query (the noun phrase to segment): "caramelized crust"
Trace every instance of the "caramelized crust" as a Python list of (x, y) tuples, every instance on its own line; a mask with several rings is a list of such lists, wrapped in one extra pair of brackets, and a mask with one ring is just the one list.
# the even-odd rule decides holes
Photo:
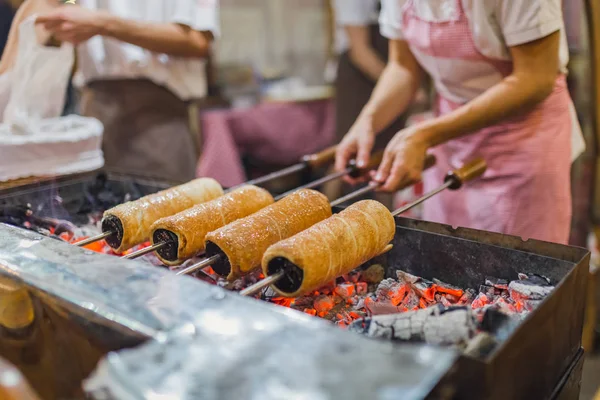
[(123, 237), (118, 247), (113, 249), (118, 252), (122, 252), (149, 239), (151, 231), (150, 227), (158, 219), (180, 212), (197, 204), (212, 200), (223, 194), (223, 189), (218, 182), (210, 178), (199, 178), (178, 186), (146, 196), (134, 201), (124, 203), (106, 211), (103, 217), (105, 219), (110, 216), (117, 218), (121, 222), (123, 229)]
[[(165, 259), (157, 252), (160, 259), (167, 265), (177, 265), (205, 250), (205, 240), (208, 233), (239, 219), (250, 215), (275, 202), (269, 192), (264, 189), (250, 185), (246, 185), (213, 200), (192, 207), (177, 214), (160, 219), (151, 226), (151, 232), (161, 229), (169, 231), (176, 235), (178, 239), (177, 261), (170, 261)], [(151, 234), (153, 241), (155, 235)]]
[(342, 275), (351, 271), (370, 259), (382, 253), (393, 238), (395, 233), (395, 221), (389, 210), (380, 203), (372, 200), (365, 200), (354, 204), (337, 214), (288, 239), (279, 242), (270, 247), (265, 253), (262, 262), (262, 268), (265, 276), (269, 276), (269, 263), (276, 258), (283, 258), (302, 270), (302, 278), (298, 289), (292, 292), (284, 291), (275, 284), (273, 288), (283, 296), (296, 297), (316, 289)]
[(226, 279), (233, 280), (260, 267), (262, 257), (267, 248), (281, 240), (288, 238), (331, 216), (331, 209), (327, 197), (316, 191), (308, 189), (302, 189), (287, 196), (281, 200), (247, 217), (238, 220), (210, 233), (206, 237), (207, 242), (212, 242), (227, 256), (231, 271)]

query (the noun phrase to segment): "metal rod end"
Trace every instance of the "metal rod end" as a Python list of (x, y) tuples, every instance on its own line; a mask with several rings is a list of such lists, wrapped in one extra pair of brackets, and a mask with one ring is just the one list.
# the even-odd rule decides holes
[(216, 255), (210, 257), (197, 263), (186, 268), (176, 272), (176, 275), (187, 275), (196, 271), (200, 269), (202, 269), (210, 265), (219, 260), (221, 256), (220, 254), (216, 254)]
[(110, 231), (108, 231), (88, 238), (78, 242), (74, 243), (77, 246), (82, 247), (95, 242), (102, 240), (115, 233), (116, 232)]

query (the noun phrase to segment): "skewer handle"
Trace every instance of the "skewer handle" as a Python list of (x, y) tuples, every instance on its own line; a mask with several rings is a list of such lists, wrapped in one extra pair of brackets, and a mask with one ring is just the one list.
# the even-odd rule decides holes
[(477, 158), (463, 165), (462, 167), (448, 173), (445, 179), (445, 182), (451, 181), (452, 182), (448, 188), (452, 190), (456, 190), (460, 188), (464, 183), (472, 180), (482, 176), (487, 169), (487, 165), (484, 159), (480, 158)]
[(319, 168), (328, 164), (334, 160), (337, 148), (337, 145), (328, 148), (316, 154), (306, 155), (302, 158), (302, 162), (307, 165), (312, 169)]
[[(331, 202), (331, 206), (334, 207), (356, 198), (374, 191), (382, 185), (378, 183), (372, 182), (367, 186), (357, 190), (349, 194)], [(428, 154), (426, 158), (424, 166), (424, 170), (431, 168), (436, 163), (436, 159), (434, 155)], [(397, 190), (402, 190), (409, 186), (414, 184), (417, 182), (408, 182), (401, 187)]]
[(399, 215), (414, 207), (446, 189), (456, 190), (461, 187), (463, 183), (467, 182), (481, 176), (486, 171), (486, 164), (484, 160), (480, 158), (478, 158), (469, 162), (462, 167), (453, 171), (449, 172), (443, 184), (437, 188), (425, 194), (419, 198), (403, 207), (392, 212), (393, 217)]
[(383, 158), (384, 151), (378, 151), (371, 156), (369, 161), (367, 165), (362, 168), (358, 168), (356, 164), (356, 160), (350, 160), (349, 165), (352, 169), (348, 176), (354, 178), (358, 178), (364, 175), (370, 171), (377, 168), (380, 164)]
[(435, 156), (432, 154), (427, 154), (424, 164), (423, 171), (425, 171), (432, 167), (436, 164), (437, 160)]

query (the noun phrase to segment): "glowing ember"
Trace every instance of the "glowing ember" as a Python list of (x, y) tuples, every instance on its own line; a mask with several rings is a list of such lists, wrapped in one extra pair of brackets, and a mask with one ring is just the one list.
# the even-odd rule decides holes
[[(380, 265), (373, 265), (365, 269), (345, 275), (317, 290), (312, 293), (293, 299), (278, 296), (272, 289), (266, 289), (260, 297), (264, 300), (283, 307), (288, 307), (308, 314), (326, 319), (342, 327), (347, 327), (357, 320), (374, 316), (410, 313), (434, 307), (451, 310), (461, 306), (475, 311), (477, 318), (482, 319), (485, 311), (491, 308), (507, 315), (523, 315), (535, 308), (553, 288), (548, 279), (535, 275), (519, 274), (518, 280), (510, 282), (495, 278), (486, 278), (484, 282), (477, 290), (457, 287), (437, 279), (429, 280), (401, 271), (396, 272), (398, 277), (385, 279), (385, 269)], [(70, 243), (76, 243), (100, 232), (99, 225), (102, 213), (88, 214), (89, 223), (78, 228), (69, 222), (47, 218), (37, 218), (16, 209), (13, 214), (26, 216), (22, 226), (60, 239)], [(258, 271), (234, 282), (230, 283), (219, 277), (210, 266), (194, 275), (203, 281), (238, 291), (264, 278), (263, 274)], [(122, 254), (117, 254), (103, 240), (85, 246), (84, 248), (99, 253), (121, 256), (149, 246), (149, 242), (136, 246)], [(152, 252), (142, 258), (154, 265), (162, 265)], [(195, 258), (172, 270), (183, 268), (197, 262)]]
[(507, 281), (486, 279), (486, 285), (481, 285), (478, 293), (472, 289), (465, 290), (437, 280), (429, 281), (422, 278), (399, 271), (397, 279), (383, 279), (378, 282), (371, 282), (372, 270), (366, 274), (356, 273), (339, 279), (333, 288), (329, 285), (308, 295), (292, 299), (269, 296), (269, 290), (262, 294), (263, 299), (282, 306), (288, 307), (329, 320), (341, 327), (346, 327), (356, 320), (372, 316), (405, 313), (435, 307), (450, 309), (467, 306), (474, 311), (478, 319), (482, 319), (485, 311), (491, 307), (505, 314), (512, 315), (523, 314), (533, 309), (541, 300), (540, 295), (549, 293), (553, 288), (545, 278), (520, 274), (520, 280), (508, 283)]

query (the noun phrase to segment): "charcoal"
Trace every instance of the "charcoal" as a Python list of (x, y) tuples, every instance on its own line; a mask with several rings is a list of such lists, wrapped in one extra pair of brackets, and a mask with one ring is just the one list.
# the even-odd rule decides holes
[(483, 307), (492, 303), (492, 298), (491, 300), (489, 296), (484, 293), (479, 293), (476, 298), (475, 298), (471, 304), (471, 308), (476, 309), (474, 308), (479, 308)]
[(481, 293), (485, 294), (490, 297), (494, 297), (499, 296), (501, 295), (503, 291), (493, 286), (485, 285), (480, 285), (479, 288), (479, 293)]
[(454, 307), (447, 309), (438, 305), (426, 309), (398, 314), (381, 315), (356, 321), (350, 325), (350, 330), (356, 332), (364, 334), (370, 337), (411, 342), (424, 342), (435, 345), (454, 345), (467, 343), (474, 334), (476, 325), (472, 312), (466, 307)]
[(354, 284), (346, 282), (337, 286), (334, 291), (335, 294), (345, 299), (348, 299), (356, 294), (356, 288)]
[(398, 280), (409, 283), (415, 283), (421, 280), (423, 278), (413, 275), (401, 270), (397, 270), (396, 272), (397, 278)]
[(518, 278), (519, 280), (523, 280), (528, 279), (528, 275), (527, 275), (523, 273), (518, 273)]
[(466, 290), (463, 295), (459, 300), (459, 304), (461, 305), (468, 304), (475, 298), (477, 294), (475, 291), (475, 290), (469, 288), (469, 289)]
[(387, 278), (389, 279), (382, 280), (379, 284), (375, 292), (377, 299), (388, 299), (391, 292), (392, 294), (393, 291), (395, 286), (398, 286), (399, 284), (397, 281), (392, 278)]
[(516, 301), (523, 300), (542, 300), (550, 293), (554, 290), (554, 286), (541, 286), (535, 283), (535, 279), (533, 282), (530, 279), (510, 282), (509, 287), (509, 292), (512, 299)]
[(436, 290), (439, 292), (448, 294), (456, 297), (459, 298), (464, 294), (464, 290), (463, 289), (458, 287), (439, 280), (435, 278), (431, 281), (436, 285)]
[(510, 321), (510, 317), (506, 314), (494, 307), (490, 307), (485, 310), (482, 321), (479, 325), (479, 329), (486, 332), (494, 334)]
[(519, 273), (518, 276), (520, 281), (526, 281), (532, 285), (543, 286), (550, 286), (550, 279), (541, 275), (537, 274), (529, 274)]
[(448, 301), (454, 304), (454, 303), (458, 303), (462, 297), (461, 295), (460, 297), (449, 294), (444, 294), (443, 293), (442, 298), (444, 298)]
[(441, 287), (443, 287), (455, 290), (462, 290), (462, 288), (449, 284), (440, 280), (436, 278), (433, 278), (433, 283)]
[[(310, 308), (314, 304), (314, 300), (312, 296), (305, 296), (294, 299), (294, 302), (295, 306), (305, 308)], [(274, 294), (273, 298), (275, 298), (279, 296), (278, 294)]]
[(453, 304), (445, 297), (444, 296), (440, 296), (440, 298), (438, 302), (442, 304), (443, 306), (447, 307), (451, 307)]
[(418, 281), (414, 282), (409, 282), (409, 284), (414, 291), (421, 297), (430, 302), (434, 301), (435, 289), (434, 282), (423, 279), (419, 279)]
[(419, 306), (419, 303), (420, 299), (413, 289), (411, 289), (407, 294), (406, 296), (400, 305), (401, 307), (405, 307), (406, 309), (411, 310)]
[(264, 298), (270, 298), (277, 297), (278, 295), (276, 291), (269, 286), (264, 290), (263, 295)]
[(508, 284), (509, 284), (508, 280), (501, 279), (492, 277), (486, 277), (485, 280), (485, 285), (494, 287), (494, 288), (502, 290), (507, 290), (508, 288)]
[(530, 312), (537, 308), (542, 301), (543, 300), (524, 300), (523, 303), (525, 310)]
[(367, 294), (368, 290), (368, 286), (366, 282), (357, 282), (356, 285), (356, 291), (357, 295), (363, 295)]
[(369, 315), (375, 315), (396, 314), (405, 311), (402, 307), (396, 306), (393, 304), (386, 301), (376, 301), (369, 297), (367, 297), (364, 302), (364, 307), (367, 311)]
[(484, 332), (480, 332), (472, 339), (468, 342), (466, 347), (464, 351), (463, 350), (464, 355), (475, 358), (486, 358), (495, 349), (498, 344), (496, 338), (489, 334)]
[(493, 306), (497, 308), (503, 312), (507, 314), (511, 314), (517, 312), (517, 311), (516, 307), (512, 304), (511, 300), (508, 300), (504, 297), (499, 297), (493, 302)]
[(364, 281), (368, 283), (378, 283), (383, 280), (385, 275), (385, 271), (383, 267), (379, 264), (372, 265), (362, 272), (361, 276)]

